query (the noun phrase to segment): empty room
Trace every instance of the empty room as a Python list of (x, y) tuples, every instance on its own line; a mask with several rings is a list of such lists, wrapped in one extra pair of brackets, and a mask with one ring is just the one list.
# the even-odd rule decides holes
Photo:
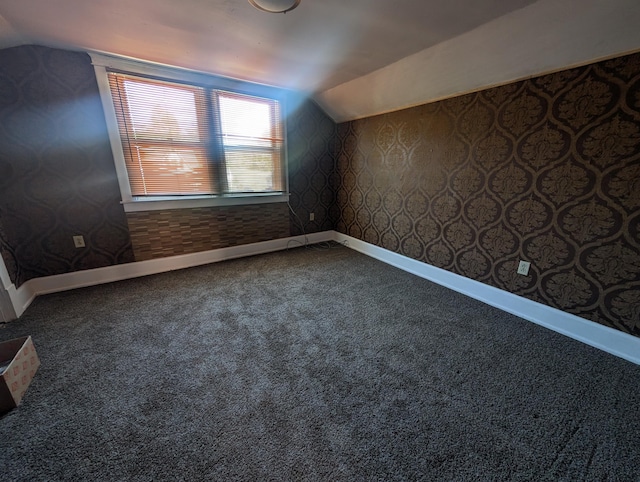
[(101, 0), (0, 0), (0, 480), (443, 481), (459, 480), (640, 481), (640, 4), (635, 0), (349, 0)]

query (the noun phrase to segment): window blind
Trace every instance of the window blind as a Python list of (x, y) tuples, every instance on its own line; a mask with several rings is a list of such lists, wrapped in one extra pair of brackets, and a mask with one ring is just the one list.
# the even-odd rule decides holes
[(213, 167), (209, 161), (208, 148), (209, 127), (205, 90), (198, 87), (141, 78), (118, 73), (110, 72), (108, 76), (128, 174), (133, 196), (214, 194), (216, 185)]
[(273, 100), (220, 91), (216, 91), (217, 104), (219, 112), (220, 132), (220, 144), (223, 149), (228, 192), (283, 191), (283, 182), (281, 171), (283, 139), (280, 121), (279, 103)]
[(107, 72), (132, 195), (136, 197), (202, 195), (283, 192), (285, 188), (283, 163), (284, 141), (279, 101), (275, 100), (191, 85), (140, 77), (120, 72)]

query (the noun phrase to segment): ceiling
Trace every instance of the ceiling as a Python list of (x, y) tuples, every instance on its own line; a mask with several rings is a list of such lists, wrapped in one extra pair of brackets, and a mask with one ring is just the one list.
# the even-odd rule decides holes
[(525, 0), (303, 0), (298, 8), (286, 14), (272, 14), (258, 11), (245, 0), (0, 0), (0, 46), (9, 46), (25, 42), (97, 50), (305, 91), (321, 91), (353, 79), (464, 32), (535, 1)]
[[(336, 112), (342, 109), (332, 103), (336, 92), (341, 103), (351, 95), (355, 85), (358, 91), (370, 84), (361, 79), (376, 80), (377, 72), (425, 52), (437, 52), (439, 47), (461, 38), (469, 38), (465, 47), (473, 58), (483, 28), (490, 33), (511, 18), (517, 18), (526, 27), (529, 16), (551, 5), (574, 6), (567, 11), (575, 17), (585, 4), (622, 4), (637, 11), (636, 0), (400, 0), (303, 0), (298, 8), (286, 14), (270, 14), (255, 9), (245, 0), (0, 0), (0, 48), (32, 43), (57, 47), (98, 51), (233, 77), (306, 92), (314, 95), (331, 115), (337, 120), (371, 114), (366, 108), (353, 114)], [(547, 28), (543, 18), (537, 20), (536, 35), (545, 34)], [(393, 101), (400, 107), (414, 102), (412, 96), (410, 101)], [(517, 43), (516, 39), (503, 38), (502, 43)], [(392, 111), (393, 105), (376, 108)], [(417, 101), (428, 101), (418, 95)]]

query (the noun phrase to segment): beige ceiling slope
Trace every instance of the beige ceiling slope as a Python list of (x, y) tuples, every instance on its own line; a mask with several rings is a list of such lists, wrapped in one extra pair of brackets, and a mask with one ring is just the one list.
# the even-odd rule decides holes
[(29, 42), (79, 50), (91, 50), (314, 93), (316, 101), (338, 122), (395, 110), (640, 49), (640, 0), (337, 0), (303, 0), (299, 7), (285, 15), (267, 14), (252, 7), (247, 0), (0, 0), (0, 49)]
[(640, 0), (540, 0), (534, 4), (508, 14), (461, 35), (421, 51), (361, 77), (322, 92), (314, 97), (319, 104), (337, 123), (388, 112), (522, 79), (640, 50)]
[(28, 43), (28, 40), (18, 33), (6, 19), (0, 15), (0, 49), (8, 48), (21, 45)]
[(43, 45), (98, 51), (309, 92), (319, 92), (364, 75), (407, 56), (463, 33), (535, 1), (527, 0), (303, 0), (298, 8), (286, 14), (268, 14), (254, 8), (245, 0), (0, 0), (0, 13), (18, 32)]

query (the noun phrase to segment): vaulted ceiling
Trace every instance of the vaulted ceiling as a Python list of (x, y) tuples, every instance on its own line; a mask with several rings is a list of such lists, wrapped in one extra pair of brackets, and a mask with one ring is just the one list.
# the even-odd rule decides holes
[(286, 14), (270, 14), (256, 10), (245, 0), (0, 0), (0, 48), (28, 43), (104, 52), (299, 90), (312, 94), (333, 118), (340, 121), (388, 111), (468, 91), (640, 49), (640, 1), (631, 0), (303, 0), (298, 8)]

